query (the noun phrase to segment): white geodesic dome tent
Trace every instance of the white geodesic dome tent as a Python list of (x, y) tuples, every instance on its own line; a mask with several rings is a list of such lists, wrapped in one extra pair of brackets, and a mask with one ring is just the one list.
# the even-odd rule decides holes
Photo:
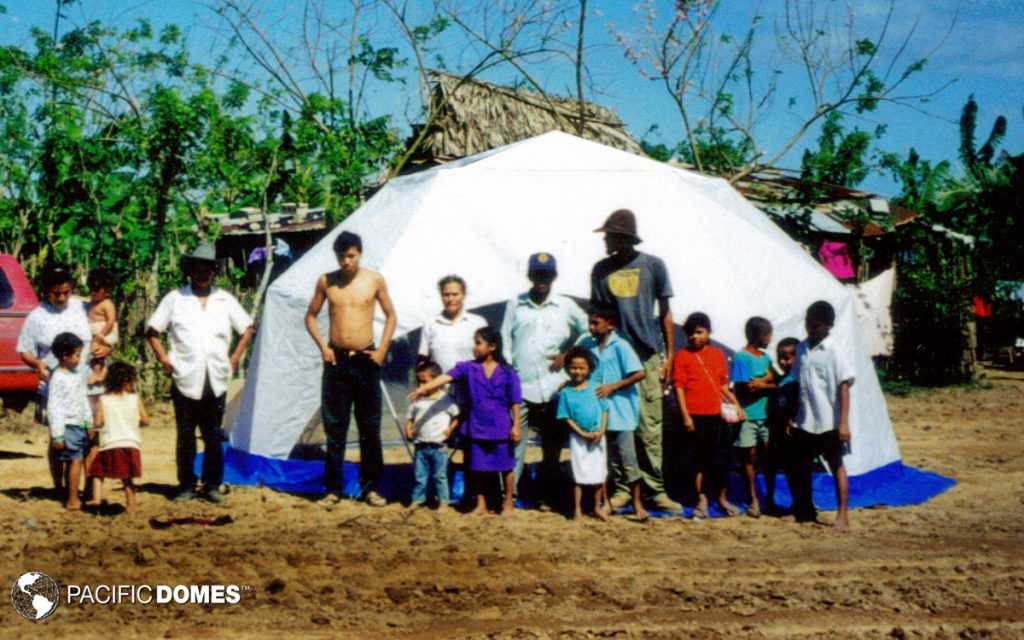
[[(364, 243), (363, 266), (383, 273), (398, 313), (398, 330), (385, 387), (399, 414), (404, 407), (408, 366), (416, 346), (407, 339), (441, 308), (435, 283), (445, 274), (456, 273), (468, 280), (467, 308), (495, 308), (528, 287), (525, 275), (527, 257), (538, 250), (555, 254), (560, 268), (555, 291), (583, 299), (589, 298), (591, 267), (605, 255), (601, 236), (592, 232), (617, 208), (634, 210), (643, 242), (638, 249), (665, 259), (675, 294), (670, 305), (678, 323), (692, 311), (703, 310), (712, 318), (715, 340), (735, 350), (744, 346), (743, 325), (750, 316), (761, 315), (773, 321), (776, 341), (786, 336), (804, 337), (803, 314), (813, 300), (827, 299), (838, 311), (834, 335), (857, 354), (857, 379), (852, 388), (852, 455), (846, 459), (850, 475), (864, 474), (900, 459), (882, 391), (863, 341), (850, 293), (778, 227), (723, 180), (707, 177), (559, 132), (552, 132), (390, 182), (286, 271), (270, 287), (246, 385), (230, 420), (230, 444), (237, 455), (286, 460), (319, 417), (321, 356), (305, 330), (303, 317), (319, 274), (338, 268), (331, 245), (342, 229), (361, 234)], [(319, 319), (326, 335), (326, 308)], [(378, 316), (375, 327), (379, 335), (384, 319)]]

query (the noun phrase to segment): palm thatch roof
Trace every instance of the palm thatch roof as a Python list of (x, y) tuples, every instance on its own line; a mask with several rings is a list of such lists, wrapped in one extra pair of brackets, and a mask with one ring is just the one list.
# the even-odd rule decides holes
[[(616, 148), (643, 155), (642, 147), (628, 134), (624, 123), (613, 110), (585, 101), (582, 134), (577, 129), (580, 118), (579, 101), (459, 77), (432, 70), (428, 76), (432, 85), (431, 108), (438, 114), (428, 126), (425, 139), (409, 161), (411, 165), (427, 165), (441, 163), (475, 154), (555, 130), (559, 130)], [(413, 141), (419, 136), (424, 125), (416, 125), (413, 132)]]

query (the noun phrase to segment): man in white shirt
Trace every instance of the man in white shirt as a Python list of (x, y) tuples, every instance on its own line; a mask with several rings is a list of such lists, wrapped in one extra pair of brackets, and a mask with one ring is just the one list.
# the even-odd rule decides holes
[[(588, 317), (576, 302), (565, 296), (552, 293), (551, 286), (557, 275), (557, 265), (554, 255), (540, 252), (529, 257), (528, 275), (532, 289), (507, 302), (501, 330), (506, 360), (512, 364), (520, 377), (523, 399), (521, 418), (523, 424), (540, 434), (542, 447), (540, 507), (549, 509), (553, 496), (560, 495), (560, 456), (568, 435), (556, 417), (557, 393), (568, 378), (563, 370), (565, 352), (574, 344), (576, 339), (588, 332)], [(522, 472), (528, 438), (524, 435), (517, 446), (516, 455), (515, 482), (517, 487)]]
[[(147, 339), (165, 373), (173, 376), (172, 397), (177, 427), (176, 457), (179, 492), (175, 500), (184, 501), (196, 498), (196, 477), (193, 469), (196, 452), (196, 427), (200, 432), (204, 445), (202, 476), (204, 495), (210, 502), (221, 503), (226, 499), (219, 489), (223, 479), (222, 424), (228, 383), (253, 336), (253, 321), (233, 295), (212, 285), (217, 264), (214, 247), (204, 242), (193, 253), (182, 258), (182, 268), (189, 278), (190, 284), (166, 294), (147, 323)], [(169, 333), (171, 347), (169, 356), (161, 341), (161, 333)], [(229, 358), (232, 332), (240, 334), (240, 338)]]
[(799, 345), (793, 374), (799, 385), (799, 404), (794, 442), (799, 458), (795, 465), (792, 491), (794, 517), (801, 521), (814, 521), (818, 517), (811, 495), (811, 467), (819, 456), (824, 458), (834, 478), (838, 508), (835, 530), (842, 531), (848, 530), (848, 479), (842, 456), (849, 452), (851, 437), (849, 425), (850, 387), (855, 382), (855, 367), (852, 355), (829, 333), (834, 323), (835, 311), (827, 301), (817, 301), (808, 308), (805, 321), (808, 338)]

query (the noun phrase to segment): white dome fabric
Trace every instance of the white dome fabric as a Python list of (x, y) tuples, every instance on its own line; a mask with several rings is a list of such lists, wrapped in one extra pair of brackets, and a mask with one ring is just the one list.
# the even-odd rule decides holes
[[(398, 314), (398, 337), (412, 332), (440, 311), (436, 283), (444, 274), (457, 273), (468, 281), (467, 309), (504, 302), (529, 287), (525, 277), (527, 256), (541, 250), (555, 255), (559, 265), (558, 293), (589, 299), (591, 267), (605, 255), (602, 236), (593, 232), (614, 209), (630, 208), (637, 216), (642, 251), (665, 259), (674, 291), (671, 306), (677, 324), (693, 311), (705, 311), (712, 319), (714, 339), (737, 351), (744, 346), (743, 325), (754, 314), (772, 321), (775, 341), (787, 336), (804, 338), (803, 313), (810, 303), (821, 298), (832, 303), (838, 312), (834, 336), (857, 355), (857, 379), (852, 388), (852, 454), (846, 459), (850, 475), (862, 474), (900, 459), (879, 381), (864, 345), (851, 294), (768, 218), (722, 180), (706, 177), (559, 132), (552, 132), (390, 182), (279, 277), (269, 289), (253, 361), (231, 429), (231, 447), (270, 458), (287, 458), (307, 424), (320, 411), (320, 355), (305, 330), (303, 316), (319, 274), (338, 268), (331, 245), (342, 229), (361, 234), (364, 243), (363, 266), (384, 274)], [(384, 320), (378, 315), (375, 326), (379, 336)], [(326, 335), (326, 308), (319, 319)]]

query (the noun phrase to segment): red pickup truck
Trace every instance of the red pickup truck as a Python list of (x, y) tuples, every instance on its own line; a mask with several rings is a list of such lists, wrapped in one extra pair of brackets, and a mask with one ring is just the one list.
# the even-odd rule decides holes
[(34, 396), (38, 383), (37, 372), (23, 363), (16, 348), (17, 339), (27, 315), (39, 305), (38, 297), (21, 267), (13, 256), (0, 253), (0, 393), (4, 406), (20, 410)]

